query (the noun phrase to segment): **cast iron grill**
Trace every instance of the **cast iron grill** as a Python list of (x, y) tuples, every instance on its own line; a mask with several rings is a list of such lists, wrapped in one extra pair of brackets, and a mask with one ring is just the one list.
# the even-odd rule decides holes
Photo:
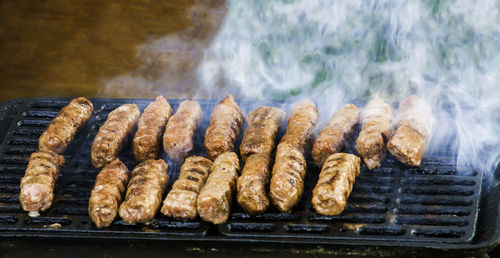
[[(457, 168), (453, 156), (447, 155), (425, 158), (420, 168), (409, 168), (388, 157), (379, 169), (369, 171), (363, 168), (356, 182), (344, 212), (337, 216), (322, 216), (315, 213), (311, 206), (311, 194), (320, 169), (309, 161), (303, 198), (291, 214), (284, 214), (273, 208), (258, 216), (249, 216), (234, 202), (229, 222), (219, 225), (212, 225), (198, 219), (188, 222), (172, 220), (159, 213), (150, 225), (129, 225), (117, 218), (109, 228), (97, 229), (91, 222), (87, 212), (88, 198), (98, 171), (92, 167), (90, 157), (90, 146), (99, 128), (104, 122), (109, 112), (120, 105), (135, 102), (142, 111), (150, 100), (126, 99), (92, 99), (95, 110), (91, 119), (84, 129), (79, 133), (64, 155), (66, 163), (62, 169), (55, 190), (56, 196), (52, 207), (38, 218), (30, 218), (21, 208), (19, 202), (19, 182), (25, 171), (31, 153), (37, 150), (37, 139), (61, 108), (68, 103), (69, 99), (28, 99), (17, 106), (0, 145), (0, 234), (4, 235), (84, 238), (155, 239), (159, 240), (176, 238), (237, 241), (298, 241), (302, 240), (326, 242), (334, 240), (363, 241), (393, 241), (413, 243), (419, 242), (467, 244), (475, 238), (483, 180), (483, 172), (465, 168)], [(200, 101), (204, 114), (202, 126), (196, 133), (194, 155), (204, 155), (203, 138), (215, 101)], [(130, 146), (122, 151), (120, 158), (131, 170), (136, 165)], [(246, 113), (263, 104), (279, 106), (283, 103), (239, 102)], [(169, 162), (169, 189), (178, 176), (180, 166)], [(181, 100), (170, 100), (172, 107), (175, 111)]]

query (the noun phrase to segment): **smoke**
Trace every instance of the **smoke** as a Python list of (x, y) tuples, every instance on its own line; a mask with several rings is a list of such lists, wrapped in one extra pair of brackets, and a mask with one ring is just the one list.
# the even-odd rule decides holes
[(328, 1), (284, 0), (280, 1), (229, 1), (227, 19), (220, 32), (205, 53), (198, 69), (200, 92), (211, 92), (210, 98), (221, 98), (227, 91), (239, 98), (276, 100), (310, 98), (319, 103), (322, 123), (341, 105), (360, 98), (366, 98), (375, 93), (391, 102), (397, 102), (412, 94), (418, 94), (429, 102), (438, 121), (426, 153), (427, 157), (447, 151), (456, 152), (458, 165), (493, 171), (500, 159), (500, 35), (500, 2), (495, 0), (417, 1)]

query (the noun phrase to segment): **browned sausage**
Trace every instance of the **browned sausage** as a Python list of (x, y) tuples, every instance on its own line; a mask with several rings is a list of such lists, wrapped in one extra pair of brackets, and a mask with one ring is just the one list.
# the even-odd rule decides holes
[(108, 227), (116, 217), (120, 203), (121, 203), (123, 194), (129, 178), (129, 171), (125, 165), (117, 158), (103, 168), (98, 175), (89, 199), (89, 205), (88, 209), (91, 220), (93, 221), (97, 228)]
[(240, 206), (249, 214), (258, 214), (266, 211), (270, 204), (266, 188), (269, 182), (270, 176), (270, 167), (271, 161), (268, 154), (253, 154), (247, 158), (247, 160), (240, 176), (237, 181), (237, 200)]
[(393, 156), (401, 162), (411, 166), (419, 166), (427, 143), (431, 136), (435, 119), (432, 113), (432, 109), (428, 103), (414, 95), (412, 95), (400, 103), (399, 107), (400, 117), (396, 131), (386, 146)]
[(304, 187), (304, 179), (306, 172), (306, 161), (301, 151), (294, 146), (286, 142), (282, 142), (277, 146), (276, 159), (272, 171), (272, 177), (270, 183), (270, 191), (269, 195), (272, 203), (282, 212), (291, 212), (292, 209), (301, 199)]
[(352, 136), (355, 131), (355, 127), (359, 120), (360, 116), (360, 110), (355, 105), (349, 104), (342, 107), (334, 113), (324, 129), (322, 129), (315, 141), (312, 152), (313, 159), (318, 166), (321, 167), (325, 159), (332, 154), (339, 152), (344, 148), (348, 137)]
[(383, 99), (376, 95), (368, 103), (363, 112), (362, 123), (362, 128), (356, 141), (356, 149), (363, 159), (366, 166), (369, 170), (379, 167), (384, 157), (386, 144), (392, 132), (392, 122), (393, 116), (391, 107)]
[(286, 113), (281, 109), (273, 107), (268, 107), (264, 106), (251, 111), (248, 117), (248, 126), (244, 134), (240, 147), (240, 153), (244, 162), (251, 155), (257, 153), (265, 154), (270, 156), (275, 147), (275, 141), (278, 131), (286, 116)]
[(41, 151), (50, 150), (58, 154), (62, 154), (74, 138), (78, 130), (84, 126), (90, 118), (93, 110), (93, 105), (91, 101), (83, 97), (72, 99), (69, 104), (62, 108), (58, 115), (51, 122), (39, 139), (39, 147)]
[(223, 223), (228, 220), (231, 208), (232, 196), (234, 192), (237, 178), (240, 169), (238, 155), (233, 152), (227, 152), (218, 156), (215, 160), (211, 168), (211, 172), (204, 187), (202, 189), (197, 199), (197, 210), (201, 219), (217, 224)]
[(54, 197), (54, 187), (59, 174), (60, 169), (63, 165), (65, 161), (63, 156), (49, 150), (44, 151), (39, 151), (32, 153), (24, 176), (21, 180), (20, 189), (20, 201), (22, 206), (25, 211), (28, 211), (30, 216), (38, 216), (39, 212), (47, 210), (50, 206)]
[(217, 104), (212, 113), (209, 127), (207, 128), (204, 143), (207, 154), (210, 159), (213, 160), (219, 155), (226, 152), (230, 152), (234, 151), (234, 148), (240, 134), (245, 119), (245, 115), (236, 103), (231, 95), (227, 94), (226, 98)]
[(196, 201), (199, 193), (204, 185), (209, 174), (212, 163), (209, 159), (199, 156), (194, 156), (186, 159), (181, 168), (178, 180), (173, 184), (172, 189), (168, 194), (164, 201), (161, 211), (164, 215), (184, 220), (191, 220), (197, 217)]
[(312, 132), (317, 122), (318, 118), (318, 111), (316, 105), (312, 101), (306, 100), (295, 105), (291, 112), (288, 122), (285, 135), (282, 138), (280, 142), (286, 142), (290, 144), (299, 150), (304, 154), (307, 148), (309, 148), (312, 136)]
[(136, 104), (126, 104), (117, 108), (110, 113), (109, 114), (107, 119), (103, 126), (101, 126), (92, 144), (91, 151), (92, 162), (94, 166), (99, 169), (103, 167), (115, 159), (123, 146), (128, 139), (128, 137), (132, 132), (138, 121), (140, 116), (140, 111)]
[(170, 159), (175, 162), (182, 162), (184, 159), (194, 147), (194, 137), (196, 130), (200, 125), (202, 120), (202, 111), (200, 106), (197, 101), (186, 100), (180, 104), (175, 114), (171, 118), (167, 124), (163, 138), (163, 146), (165, 151)]
[(154, 101), (148, 104), (139, 120), (138, 129), (133, 139), (133, 151), (136, 161), (141, 162), (150, 159), (157, 159), (161, 150), (161, 139), (163, 131), (169, 119), (172, 114), (172, 110), (169, 104), (162, 96), (158, 96)]
[(344, 209), (346, 205), (347, 199), (351, 192), (356, 176), (358, 176), (360, 172), (360, 159), (356, 156), (352, 154), (342, 153), (336, 153), (329, 156), (325, 161), (319, 176), (319, 179), (313, 191), (312, 204), (317, 213), (320, 214), (330, 216), (340, 214)]
[(153, 219), (161, 204), (161, 199), (169, 179), (167, 172), (168, 166), (162, 159), (154, 160), (150, 159), (143, 162), (136, 166), (132, 172), (131, 178), (128, 184), (125, 200), (120, 206), (119, 210), (119, 214), (123, 221), (130, 224), (137, 223), (146, 223)]

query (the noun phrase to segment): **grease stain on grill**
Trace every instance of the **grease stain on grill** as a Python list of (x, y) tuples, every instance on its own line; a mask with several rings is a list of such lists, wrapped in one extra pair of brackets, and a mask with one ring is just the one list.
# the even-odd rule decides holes
[(234, 222), (232, 223), (228, 223), (227, 228), (230, 232), (272, 232), (276, 230), (276, 225), (273, 223), (242, 223)]
[(462, 230), (460, 231), (448, 229), (440, 229), (418, 228), (420, 229), (416, 229), (412, 230), (411, 234), (414, 236), (421, 237), (444, 238), (459, 238), (465, 235), (465, 231)]
[(302, 224), (293, 224), (289, 225), (285, 225), (285, 229), (287, 232), (296, 233), (326, 233), (330, 231), (330, 227), (329, 227), (325, 225), (320, 225)]
[(23, 222), (27, 225), (50, 225), (56, 223), (60, 224), (62, 226), (67, 226), (71, 224), (72, 222), (72, 220), (67, 218), (47, 217), (38, 217), (34, 218), (28, 218)]
[(5, 225), (11, 225), (16, 223), (20, 220), (15, 216), (0, 216), (0, 224)]
[(402, 227), (381, 227), (365, 226), (357, 229), (357, 233), (361, 235), (365, 235), (384, 236), (401, 236), (405, 234), (406, 230)]

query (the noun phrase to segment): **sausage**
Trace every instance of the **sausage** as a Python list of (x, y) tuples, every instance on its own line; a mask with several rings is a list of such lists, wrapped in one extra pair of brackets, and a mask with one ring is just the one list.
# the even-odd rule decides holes
[(217, 104), (212, 113), (209, 126), (206, 131), (204, 144), (208, 156), (211, 160), (215, 160), (219, 154), (234, 151), (234, 148), (240, 134), (245, 118), (245, 116), (243, 112), (236, 103), (231, 95), (227, 94), (226, 98)]
[(92, 144), (91, 151), (91, 156), (94, 167), (100, 169), (115, 159), (123, 146), (134, 129), (139, 119), (140, 112), (136, 104), (126, 104), (117, 108), (110, 113), (105, 123), (100, 128)]
[(180, 170), (179, 179), (173, 184), (172, 189), (168, 194), (164, 201), (161, 211), (164, 215), (178, 219), (189, 220), (196, 218), (197, 214), (196, 200), (209, 175), (212, 164), (212, 161), (206, 158), (199, 156), (194, 156), (186, 159)]
[(304, 179), (306, 172), (307, 164), (306, 166), (306, 161), (302, 152), (294, 146), (286, 142), (282, 142), (277, 147), (275, 163), (272, 170), (272, 177), (270, 183), (270, 189), (269, 196), (273, 205), (283, 212), (291, 212), (291, 210), (301, 199), (304, 187)]
[(172, 161), (180, 163), (190, 153), (194, 146), (194, 137), (196, 130), (200, 125), (202, 120), (202, 111), (200, 106), (197, 101), (186, 100), (181, 103), (180, 104), (175, 114), (171, 118), (167, 124), (163, 137), (163, 147), (168, 156)]
[(269, 155), (256, 153), (248, 157), (241, 174), (237, 181), (237, 201), (242, 208), (249, 214), (253, 215), (265, 212), (270, 204), (266, 188), (268, 185), (270, 177), (270, 166), (271, 162)]
[(136, 166), (132, 172), (131, 178), (128, 184), (127, 190), (124, 202), (120, 205), (119, 214), (123, 221), (130, 224), (148, 222), (152, 220), (160, 207), (163, 193), (168, 183), (169, 178), (167, 173), (168, 165), (161, 159), (155, 160), (151, 159), (143, 162)]
[(325, 128), (321, 130), (313, 146), (312, 155), (314, 162), (320, 167), (321, 167), (325, 159), (332, 154), (340, 151), (345, 148), (347, 139), (353, 135), (355, 131), (355, 129), (360, 117), (360, 110), (355, 105), (349, 104), (342, 107), (332, 115)]
[(29, 212), (29, 216), (38, 216), (39, 212), (47, 210), (50, 207), (54, 197), (54, 187), (59, 174), (60, 168), (64, 165), (65, 161), (64, 157), (50, 150), (32, 152), (24, 177), (21, 179), (20, 190), (20, 196), (19, 198), (23, 209)]
[(276, 137), (279, 129), (285, 118), (286, 114), (283, 110), (275, 107), (268, 107), (264, 106), (251, 111), (248, 117), (248, 126), (244, 134), (240, 147), (240, 153), (244, 162), (251, 155), (257, 153), (265, 154), (270, 156), (274, 149)]
[(312, 204), (317, 213), (323, 215), (331, 216), (340, 214), (345, 208), (348, 197), (352, 190), (355, 179), (360, 174), (360, 158), (352, 154), (342, 153), (336, 153), (327, 157), (320, 173), (318, 181), (313, 191)]
[(211, 172), (197, 199), (197, 210), (199, 215), (202, 220), (210, 222), (214, 224), (220, 224), (226, 222), (230, 213), (233, 193), (235, 189), (236, 182), (240, 168), (239, 161), (237, 154), (233, 152), (227, 152), (218, 156), (215, 160), (210, 170)]
[(389, 152), (399, 161), (410, 166), (419, 166), (427, 143), (431, 136), (435, 119), (433, 116), (431, 107), (428, 103), (414, 95), (412, 95), (400, 103), (399, 108), (400, 118), (395, 132), (387, 145)]
[(313, 102), (308, 100), (304, 100), (296, 105), (292, 110), (288, 122), (285, 135), (284, 135), (279, 143), (286, 142), (298, 149), (304, 154), (306, 149), (310, 146), (312, 132), (317, 122), (318, 118), (318, 110), (316, 106)]
[(42, 134), (39, 139), (39, 149), (43, 151), (49, 150), (59, 154), (63, 153), (74, 138), (78, 130), (80, 130), (87, 122), (90, 118), (93, 111), (93, 105), (91, 101), (83, 97), (72, 99), (69, 104), (62, 108), (58, 115), (53, 119), (47, 128)]
[(376, 95), (368, 102), (363, 112), (362, 123), (362, 128), (356, 141), (356, 147), (357, 151), (361, 156), (367, 168), (371, 170), (377, 167), (379, 167), (384, 157), (386, 144), (392, 132), (392, 125), (393, 113), (390, 105), (386, 103), (383, 99)]
[(123, 194), (129, 178), (129, 169), (117, 158), (103, 168), (98, 175), (89, 199), (89, 205), (88, 209), (91, 220), (93, 221), (97, 228), (108, 227), (117, 215), (119, 204), (121, 203)]
[(172, 113), (172, 109), (167, 101), (162, 96), (158, 96), (154, 101), (148, 104), (139, 120), (138, 129), (133, 139), (133, 151), (136, 161), (141, 162), (150, 159), (157, 159), (161, 150), (161, 139), (163, 131)]

